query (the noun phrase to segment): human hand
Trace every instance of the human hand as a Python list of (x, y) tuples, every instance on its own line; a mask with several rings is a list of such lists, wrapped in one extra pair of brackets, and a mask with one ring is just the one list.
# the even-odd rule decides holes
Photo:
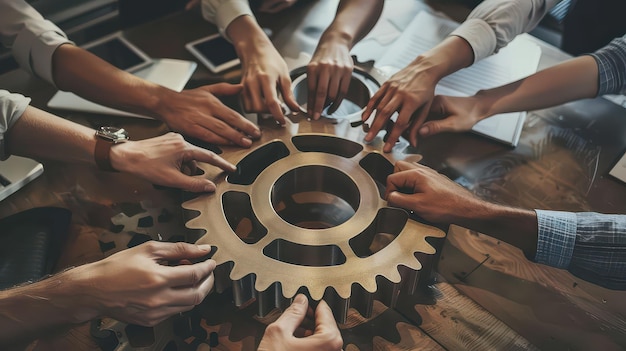
[(419, 129), (420, 136), (425, 137), (430, 136), (444, 132), (462, 132), (471, 130), (473, 126), (481, 120), (489, 116), (487, 109), (482, 106), (479, 94), (469, 97), (458, 97), (438, 95), (434, 99), (430, 109), (430, 115), (439, 119), (426, 121)]
[(194, 174), (196, 167), (196, 161), (209, 163), (231, 173), (236, 167), (211, 151), (197, 147), (185, 141), (180, 134), (170, 132), (158, 137), (137, 141), (128, 141), (111, 147), (110, 156), (112, 167), (118, 171), (130, 173), (150, 181), (158, 185), (180, 188), (191, 192), (210, 192), (215, 190), (215, 184), (208, 180), (200, 177), (192, 177), (183, 173), (184, 168), (188, 169), (190, 174)]
[(260, 12), (269, 13), (276, 13), (290, 7), (298, 1), (296, 0), (262, 0), (260, 5), (258, 9)]
[(243, 74), (241, 82), (244, 87), (242, 97), (244, 109), (249, 112), (270, 112), (281, 125), (285, 123), (285, 119), (280, 100), (278, 98), (279, 91), (288, 107), (294, 111), (298, 111), (299, 107), (292, 92), (291, 85), (291, 81), (287, 65), (266, 36), (264, 39), (251, 45), (246, 45), (241, 56)]
[(354, 64), (353, 60), (349, 53), (350, 49), (347, 42), (338, 36), (328, 35), (322, 38), (307, 68), (308, 97), (307, 108), (308, 115), (315, 120), (319, 119), (327, 101), (331, 104), (328, 111), (328, 114), (335, 112), (348, 92), (349, 87)]
[(87, 305), (92, 306), (86, 310), (87, 320), (100, 316), (108, 316), (124, 322), (148, 326), (153, 326), (174, 314), (187, 311), (200, 304), (212, 289), (214, 282), (213, 271), (216, 265), (215, 261), (208, 260), (193, 264), (182, 264), (175, 266), (167, 266), (162, 263), (198, 259), (207, 255), (212, 248), (208, 245), (196, 245), (179, 242), (169, 243), (151, 241), (117, 253), (103, 260), (77, 267), (69, 271), (73, 280), (82, 283), (81, 295), (77, 297), (77, 305), (88, 301)]
[(398, 72), (385, 82), (369, 101), (362, 115), (362, 120), (366, 121), (375, 109), (376, 115), (368, 133), (365, 137), (365, 142), (370, 142), (387, 123), (396, 110), (399, 113), (396, 122), (387, 139), (383, 148), (383, 152), (390, 152), (402, 133), (409, 128), (409, 137), (411, 145), (416, 146), (417, 142), (417, 131), (427, 117), (434, 94), (434, 90), (438, 80), (428, 69), (419, 63), (414, 62)]
[(298, 294), (292, 303), (275, 322), (267, 326), (263, 337), (258, 348), (259, 351), (286, 351), (295, 350), (308, 351), (341, 350), (343, 345), (343, 341), (330, 307), (321, 299), (315, 311), (315, 328), (313, 331), (309, 330), (304, 330), (301, 325), (308, 310), (308, 300), (303, 294)]
[(390, 205), (404, 208), (413, 211), (422, 218), (435, 223), (459, 223), (461, 216), (468, 217), (484, 208), (484, 203), (467, 190), (443, 175), (430, 168), (420, 164), (398, 161), (394, 167), (394, 173), (387, 177), (387, 185), (385, 197)]
[(223, 95), (235, 95), (242, 91), (241, 85), (235, 85), (224, 83), (219, 83), (180, 92), (169, 91), (160, 99), (157, 112), (161, 119), (173, 130), (202, 140), (210, 143), (222, 145), (237, 145), (248, 148), (252, 143), (251, 138), (258, 138), (261, 134), (258, 127), (235, 111), (224, 105), (217, 97)]

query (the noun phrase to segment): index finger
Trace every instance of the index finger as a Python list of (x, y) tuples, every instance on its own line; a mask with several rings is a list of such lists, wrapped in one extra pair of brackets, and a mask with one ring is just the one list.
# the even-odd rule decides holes
[(279, 82), (280, 80), (280, 86), (281, 94), (286, 105), (290, 108), (292, 112), (300, 111), (300, 107), (296, 100), (291, 87), (291, 79), (287, 76), (281, 76)]
[(209, 260), (190, 265), (168, 266), (163, 266), (164, 270), (163, 273), (167, 278), (168, 284), (172, 287), (195, 286), (211, 275), (216, 266), (216, 262), (213, 260), (207, 259)]
[(190, 159), (184, 159), (185, 162), (191, 161), (191, 159), (211, 164), (225, 171), (232, 172), (236, 171), (236, 166), (209, 150), (203, 149), (194, 145), (191, 145), (191, 150)]
[(371, 115), (373, 111), (373, 110), (377, 108), (380, 101), (385, 94), (388, 85), (384, 84), (380, 88), (371, 98), (365, 108), (362, 114), (361, 119), (362, 121), (366, 121)]
[(404, 161), (397, 161), (394, 166), (394, 173), (396, 173), (407, 170), (419, 168), (419, 165), (416, 163)]
[(392, 174), (387, 177), (386, 191), (385, 195), (385, 199), (387, 199), (391, 193), (398, 191), (402, 189), (413, 189), (414, 185), (413, 184), (415, 180), (414, 177), (415, 176), (414, 172), (411, 172), (411, 169), (406, 169)]
[(263, 95), (264, 95), (266, 105), (269, 111), (274, 117), (274, 119), (282, 125), (286, 123), (284, 115), (278, 99), (277, 93), (276, 89), (269, 84), (262, 84)]
[(317, 333), (319, 328), (323, 327), (335, 329), (338, 331), (338, 328), (332, 311), (328, 305), (324, 300), (320, 300), (317, 307), (315, 311), (315, 315), (316, 333)]

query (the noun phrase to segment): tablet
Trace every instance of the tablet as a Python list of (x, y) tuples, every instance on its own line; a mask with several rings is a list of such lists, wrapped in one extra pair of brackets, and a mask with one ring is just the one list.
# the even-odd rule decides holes
[(152, 59), (139, 49), (123, 37), (121, 32), (117, 32), (87, 44), (82, 47), (116, 67), (129, 72), (133, 72), (152, 64)]
[(234, 46), (219, 34), (215, 34), (191, 42), (185, 45), (186, 49), (204, 65), (214, 73), (219, 73), (236, 66), (240, 63), (236, 52)]

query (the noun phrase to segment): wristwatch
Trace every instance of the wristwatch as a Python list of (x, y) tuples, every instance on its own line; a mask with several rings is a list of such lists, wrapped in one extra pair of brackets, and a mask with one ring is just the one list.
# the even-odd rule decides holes
[(96, 130), (96, 143), (94, 155), (95, 161), (97, 165), (101, 170), (115, 172), (116, 170), (112, 167), (110, 157), (110, 150), (113, 145), (128, 141), (129, 137), (127, 131), (122, 128), (107, 126), (103, 126)]

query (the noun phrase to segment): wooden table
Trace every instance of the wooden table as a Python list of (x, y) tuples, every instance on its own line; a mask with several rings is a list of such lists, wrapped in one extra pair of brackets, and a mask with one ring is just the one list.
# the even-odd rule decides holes
[[(341, 326), (346, 350), (481, 350), (542, 349), (557, 350), (622, 349), (626, 347), (626, 294), (597, 287), (574, 277), (564, 271), (530, 263), (517, 249), (484, 235), (453, 226), (450, 231), (436, 266), (436, 279), (416, 295), (403, 297), (395, 310), (376, 303), (373, 318), (367, 320), (355, 312), (351, 313), (347, 323)], [(482, 197), (511, 205), (532, 208), (626, 213), (626, 185), (608, 176), (608, 171), (626, 148), (626, 110), (600, 98), (529, 113), (518, 148), (512, 149), (471, 134), (440, 135), (422, 141), (416, 151), (425, 157), (422, 162), (451, 176)], [(73, 216), (67, 247), (58, 269), (95, 260), (157, 235), (189, 240), (193, 235), (185, 226), (180, 204), (184, 198), (179, 191), (155, 188), (151, 184), (126, 175), (100, 172), (92, 168), (44, 161), (45, 174), (0, 204), (0, 218), (37, 206), (57, 206), (69, 208)], [(276, 317), (276, 312), (262, 319), (255, 316), (252, 308), (235, 309), (227, 293), (211, 295), (194, 314), (202, 329), (189, 331), (188, 343), (215, 332), (220, 343), (211, 350), (252, 350), (261, 338), (264, 326)], [(274, 31), (273, 41), (282, 55), (294, 57), (301, 52), (312, 53), (319, 35), (332, 18), (337, 0), (312, 2), (303, 1), (277, 16), (259, 16), (259, 22)], [(205, 22), (197, 11), (173, 14), (174, 15), (125, 31), (126, 36), (152, 57), (194, 59), (184, 48), (185, 43), (216, 32), (215, 27)], [(69, 119), (94, 127), (105, 124), (124, 126), (134, 138), (145, 138), (162, 134), (168, 129), (161, 122), (61, 111), (52, 111)], [(3, 88), (33, 96), (33, 105), (43, 108), (55, 90), (22, 72), (16, 71), (0, 77)], [(96, 347), (87, 323), (61, 334), (31, 344), (28, 349), (92, 349)], [(194, 87), (223, 81), (238, 82), (241, 73), (237, 68), (217, 76), (200, 66), (187, 86)], [(174, 317), (153, 330), (162, 339), (146, 346), (123, 344), (120, 349), (158, 349), (174, 337), (177, 321)], [(422, 2), (409, 0), (386, 1), (384, 16), (413, 15), (426, 6)], [(568, 57), (557, 49), (538, 41), (543, 51), (540, 68), (552, 65)], [(125, 325), (109, 321), (116, 328), (126, 333)], [(197, 350), (207, 350), (209, 346), (201, 345)]]

